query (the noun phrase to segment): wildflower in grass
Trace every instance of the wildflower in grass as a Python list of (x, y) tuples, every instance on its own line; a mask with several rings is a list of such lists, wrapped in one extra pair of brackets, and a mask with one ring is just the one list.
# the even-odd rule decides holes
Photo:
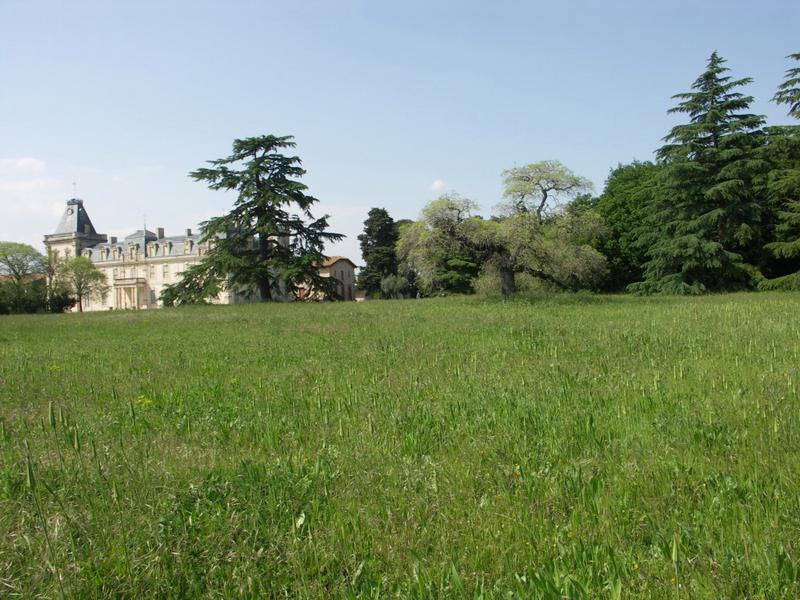
[(230, 383), (231, 386), (236, 386), (238, 383), (238, 379), (234, 377), (235, 378), (231, 378)]
[(633, 562), (632, 564), (632, 568), (635, 570), (637, 570), (640, 568), (640, 564), (637, 562)]
[(53, 364), (49, 366), (49, 371), (52, 373), (60, 372), (63, 371), (63, 367), (57, 364)]
[(139, 395), (136, 399), (135, 403), (138, 407), (145, 408), (151, 405), (152, 405), (152, 400), (150, 399), (144, 395)]

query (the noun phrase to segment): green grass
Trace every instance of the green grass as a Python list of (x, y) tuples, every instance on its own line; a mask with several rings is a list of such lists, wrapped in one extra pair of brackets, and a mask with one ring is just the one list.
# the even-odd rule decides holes
[(500, 303), (471, 298), (322, 305), (261, 305), (0, 319), (0, 597), (66, 597), (517, 598), (797, 598), (800, 592), (800, 294), (766, 293), (693, 299), (563, 296)]

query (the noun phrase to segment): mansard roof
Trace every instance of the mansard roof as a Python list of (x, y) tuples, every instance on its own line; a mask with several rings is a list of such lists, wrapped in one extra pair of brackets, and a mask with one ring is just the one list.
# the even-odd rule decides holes
[(83, 201), (76, 198), (72, 198), (67, 201), (67, 206), (64, 212), (54, 235), (73, 234), (77, 234), (94, 236), (98, 235), (83, 205)]
[(138, 230), (131, 234), (125, 237), (125, 240), (136, 241), (140, 241), (144, 238), (145, 241), (153, 241), (157, 239), (157, 235), (153, 232), (145, 229), (141, 230)]

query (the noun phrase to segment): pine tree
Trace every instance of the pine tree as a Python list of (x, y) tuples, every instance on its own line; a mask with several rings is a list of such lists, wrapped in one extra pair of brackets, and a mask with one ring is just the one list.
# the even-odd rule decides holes
[(670, 113), (687, 113), (690, 122), (674, 127), (664, 139), (667, 143), (656, 153), (663, 167), (656, 186), (647, 221), (639, 233), (637, 243), (648, 248), (649, 261), (645, 264), (644, 281), (630, 286), (631, 291), (642, 293), (673, 293), (692, 294), (741, 288), (752, 285), (755, 274), (752, 265), (760, 260), (763, 245), (761, 227), (764, 216), (764, 205), (756, 193), (753, 180), (765, 167), (765, 163), (756, 157), (756, 151), (763, 142), (764, 117), (746, 112), (753, 99), (735, 90), (751, 82), (749, 78), (732, 80), (722, 58), (715, 51), (708, 60), (706, 71), (693, 83), (693, 91), (673, 96), (681, 101)]
[[(765, 282), (762, 287), (766, 289), (779, 289), (783, 288), (800, 289), (800, 126), (771, 127), (771, 140), (767, 151), (773, 167), (767, 180), (767, 189), (771, 200), (777, 208), (778, 223), (775, 231), (776, 239), (765, 247), (778, 258), (788, 275)], [(773, 99), (774, 103), (788, 105), (788, 114), (800, 120), (800, 67), (787, 69), (786, 79), (779, 87)], [(793, 60), (800, 61), (800, 52), (789, 56)]]
[(382, 280), (391, 275), (396, 275), (398, 263), (396, 255), (396, 246), (398, 239), (398, 232), (395, 222), (386, 210), (382, 208), (373, 208), (368, 212), (368, 217), (364, 222), (364, 232), (358, 236), (365, 267), (359, 272), (358, 285), (368, 296), (377, 296), (382, 294)]
[(207, 182), (210, 189), (235, 191), (238, 195), (231, 212), (202, 223), (203, 241), (212, 241), (212, 247), (201, 262), (188, 269), (177, 285), (167, 289), (162, 298), (166, 304), (177, 302), (199, 302), (217, 294), (222, 286), (239, 285), (256, 291), (262, 301), (272, 300), (284, 293), (294, 293), (296, 297), (301, 286), (309, 286), (328, 297), (335, 296), (334, 279), (320, 276), (317, 267), (325, 258), (323, 252), (325, 242), (342, 240), (342, 235), (328, 232), (327, 216), (314, 218), (310, 209), (319, 200), (305, 193), (307, 186), (299, 181), (305, 172), (298, 157), (282, 155), (279, 151), (296, 146), (291, 136), (279, 137), (268, 135), (234, 140), (232, 154), (226, 158), (210, 161), (212, 167), (197, 169), (190, 174), (195, 180)]
[[(800, 120), (800, 66), (791, 68), (786, 71), (786, 79), (779, 87), (777, 92), (773, 98), (773, 101), (778, 104), (784, 104), (789, 107), (788, 114)], [(786, 57), (800, 62), (800, 53), (795, 53)]]

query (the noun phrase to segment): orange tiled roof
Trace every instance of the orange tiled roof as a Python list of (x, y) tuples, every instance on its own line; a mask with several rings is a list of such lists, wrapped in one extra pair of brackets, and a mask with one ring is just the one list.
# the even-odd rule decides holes
[(343, 260), (351, 263), (355, 267), (356, 265), (349, 259), (345, 257), (341, 256), (331, 256), (324, 259), (319, 267), (329, 267), (339, 261)]

